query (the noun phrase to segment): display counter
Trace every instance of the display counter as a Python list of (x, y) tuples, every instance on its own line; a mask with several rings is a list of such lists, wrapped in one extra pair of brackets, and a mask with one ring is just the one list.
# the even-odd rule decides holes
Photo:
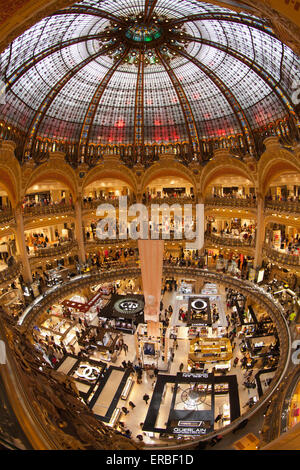
[(113, 321), (115, 329), (119, 330), (125, 333), (134, 334), (137, 324), (144, 322), (144, 299), (142, 295), (125, 295), (113, 294), (108, 302), (101, 309), (99, 313), (100, 317), (110, 321)]
[(230, 340), (227, 338), (198, 338), (190, 341), (190, 350), (188, 360), (189, 365), (192, 367), (200, 367), (200, 363), (217, 363), (219, 362), (224, 363), (230, 361), (232, 357), (232, 349)]
[(270, 349), (271, 347), (275, 346), (276, 342), (276, 338), (272, 335), (267, 335), (265, 336), (258, 336), (246, 339), (246, 345), (247, 345), (251, 355), (254, 358), (259, 357), (271, 352)]
[(77, 341), (76, 332), (78, 329), (76, 322), (63, 318), (59, 317), (55, 315), (50, 315), (41, 325), (39, 329), (42, 336), (53, 336), (56, 344), (61, 345), (69, 346), (74, 344)]
[(123, 400), (127, 400), (129, 396), (134, 383), (133, 377), (129, 376), (124, 387), (123, 391), (121, 395), (121, 399)]
[(119, 421), (121, 414), (122, 413), (120, 408), (116, 408), (113, 412), (113, 413), (110, 420), (107, 424), (109, 427), (115, 427)]
[(169, 358), (169, 345), (170, 329), (164, 328), (162, 323), (159, 323), (158, 326), (157, 336), (148, 334), (147, 324), (139, 324), (137, 329), (135, 335), (136, 350), (137, 358), (141, 360), (144, 366), (153, 366), (157, 367), (167, 363)]
[(78, 344), (83, 347), (94, 347), (95, 351), (99, 351), (103, 355), (106, 357), (116, 352), (118, 343), (120, 338), (119, 332), (113, 329), (94, 326), (91, 326), (85, 329), (78, 341)]

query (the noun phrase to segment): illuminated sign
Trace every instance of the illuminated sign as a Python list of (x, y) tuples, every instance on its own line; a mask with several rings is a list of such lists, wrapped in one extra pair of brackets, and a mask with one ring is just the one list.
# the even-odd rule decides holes
[(196, 299), (191, 303), (191, 307), (196, 310), (202, 310), (207, 308), (207, 302), (201, 299)]
[(123, 314), (135, 314), (141, 312), (144, 308), (144, 302), (138, 299), (134, 298), (126, 298), (128, 299), (123, 299), (119, 300), (115, 303), (114, 308), (118, 313)]

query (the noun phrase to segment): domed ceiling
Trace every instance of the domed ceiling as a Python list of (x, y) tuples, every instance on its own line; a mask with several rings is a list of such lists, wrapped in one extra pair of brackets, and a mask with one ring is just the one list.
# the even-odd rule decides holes
[(0, 120), (19, 128), (31, 144), (37, 138), (48, 138), (66, 141), (77, 145), (98, 144), (140, 144), (167, 142), (189, 142), (195, 144), (202, 139), (241, 134), (248, 138), (252, 131), (294, 113), (291, 98), (295, 76), (299, 75), (299, 58), (286, 46), (279, 41), (265, 21), (246, 14), (238, 14), (225, 8), (197, 1), (183, 0), (85, 0), (45, 18), (14, 41), (1, 56), (1, 73), (7, 85), (6, 104), (0, 106)]

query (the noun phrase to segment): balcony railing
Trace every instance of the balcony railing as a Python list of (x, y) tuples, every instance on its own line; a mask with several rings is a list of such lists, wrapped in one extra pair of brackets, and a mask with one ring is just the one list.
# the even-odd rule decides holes
[(149, 198), (151, 199), (145, 198), (143, 199), (143, 203), (150, 204), (160, 204), (158, 205), (165, 204), (171, 205), (176, 204), (191, 204), (196, 202), (196, 198), (189, 196), (177, 196), (179, 197), (169, 196), (171, 197), (167, 197), (159, 198), (161, 197)]
[[(110, 204), (114, 206), (114, 207), (118, 207), (119, 205), (119, 198), (99, 198), (89, 201), (83, 201), (82, 204), (82, 208), (90, 210), (91, 209), (97, 209), (99, 205), (104, 204)], [(130, 198), (128, 198), (127, 201), (128, 204), (130, 204)]]
[(11, 209), (3, 209), (5, 210), (0, 210), (0, 224), (3, 224), (11, 222), (14, 217), (14, 216)]
[(47, 248), (39, 248), (35, 251), (33, 255), (32, 255), (28, 257), (32, 260), (40, 258), (52, 257), (58, 255), (66, 254), (67, 253), (78, 246), (77, 241), (73, 241), (69, 242), (66, 242), (60, 245), (55, 246)]
[(205, 205), (210, 206), (222, 207), (226, 207), (251, 208), (255, 208), (257, 205), (256, 200), (251, 198), (242, 198), (226, 197), (217, 196), (213, 197), (207, 197), (205, 200)]
[(22, 266), (22, 262), (18, 262), (16, 263), (2, 271), (0, 271), (0, 284), (4, 282), (10, 281), (14, 279), (20, 274)]
[(114, 239), (100, 239), (96, 238), (87, 240), (86, 238), (85, 243), (86, 248), (93, 248), (105, 245), (121, 245), (126, 244), (137, 245), (137, 241), (130, 238), (123, 240), (118, 238)]
[(273, 210), (278, 212), (299, 213), (300, 213), (300, 201), (282, 201), (270, 200), (266, 199), (265, 204), (265, 208)]
[(234, 238), (230, 236), (220, 236), (212, 234), (205, 233), (205, 241), (214, 243), (215, 244), (227, 246), (237, 246), (248, 247), (252, 248), (256, 245), (254, 239), (246, 239)]
[(74, 207), (73, 205), (61, 204), (55, 204), (51, 205), (39, 205), (30, 207), (28, 206), (24, 208), (24, 216), (27, 217), (33, 216), (48, 215), (52, 215), (65, 213), (70, 212), (74, 212)]
[(267, 257), (271, 260), (279, 264), (283, 264), (292, 267), (300, 268), (300, 258), (299, 254), (289, 254), (283, 253), (277, 250), (276, 250), (269, 245), (265, 244), (263, 249)]

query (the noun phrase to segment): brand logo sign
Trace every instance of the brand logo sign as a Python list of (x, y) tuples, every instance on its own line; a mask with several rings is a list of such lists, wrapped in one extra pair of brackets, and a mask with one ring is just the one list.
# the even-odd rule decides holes
[(84, 365), (80, 366), (80, 372), (78, 371), (76, 371), (76, 376), (85, 380), (92, 381), (98, 378), (100, 371), (97, 367), (93, 366), (86, 364), (88, 365)]
[(144, 303), (141, 300), (133, 298), (130, 298), (126, 299), (122, 299), (117, 301), (114, 306), (114, 309), (120, 313), (125, 314), (133, 314), (138, 313), (142, 311), (144, 307)]
[(207, 308), (207, 302), (201, 299), (197, 299), (191, 302), (191, 307), (196, 310), (202, 310)]

